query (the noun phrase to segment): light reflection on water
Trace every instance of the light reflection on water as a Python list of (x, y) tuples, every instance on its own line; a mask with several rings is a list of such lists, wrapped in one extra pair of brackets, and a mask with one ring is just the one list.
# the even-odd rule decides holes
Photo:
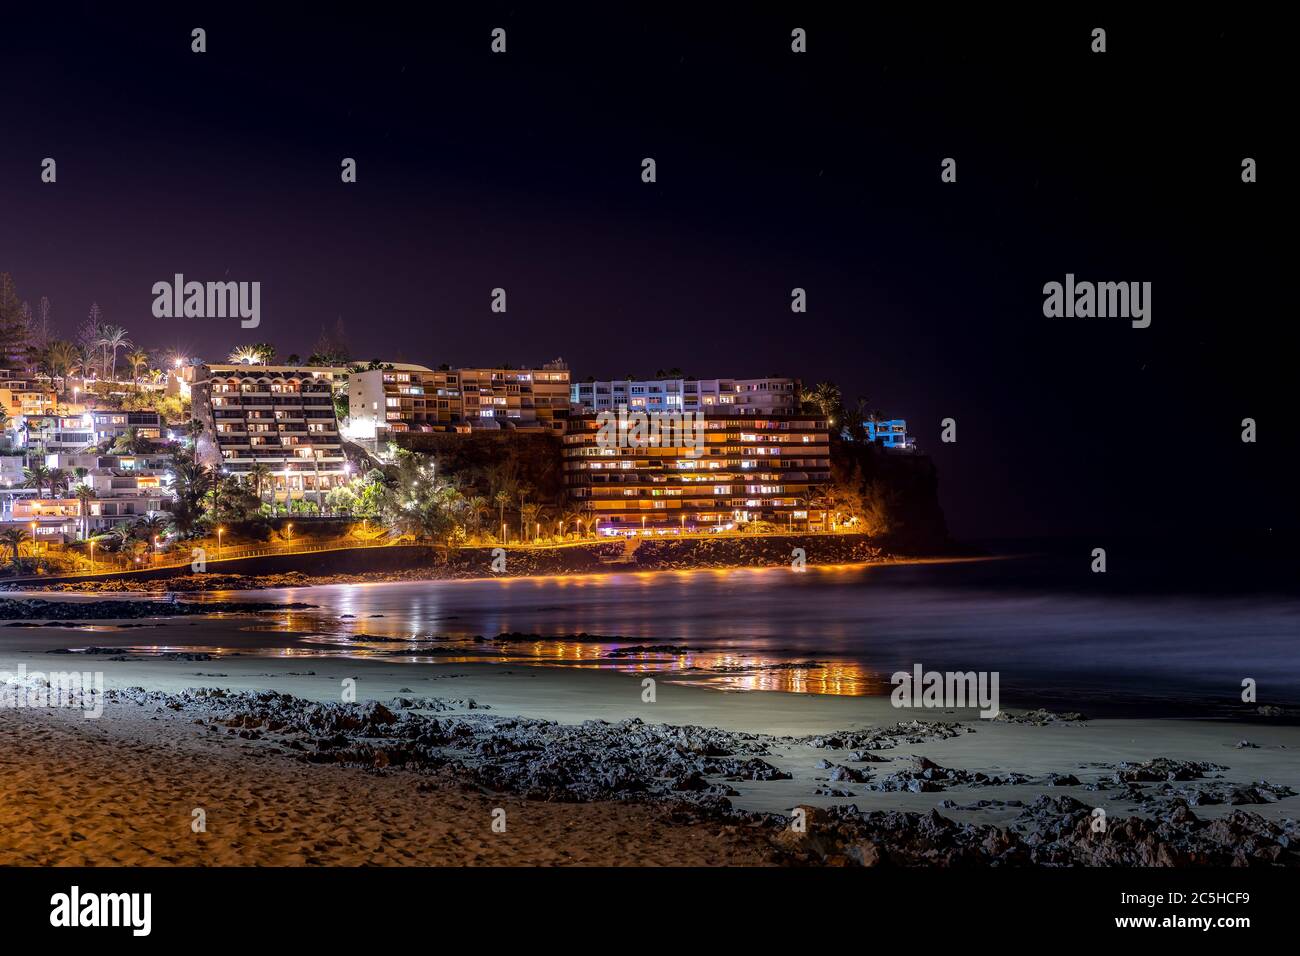
[[(1300, 600), (1292, 596), (1206, 597), (1196, 594), (1139, 595), (1010, 586), (1018, 569), (1009, 564), (995, 568), (972, 565), (810, 567), (802, 574), (782, 568), (610, 574), (489, 580), (345, 585), (223, 593), (220, 598), (315, 603), (320, 610), (284, 612), (263, 625), (275, 630), (309, 632), (322, 653), (455, 663), (479, 660), (559, 666), (605, 667), (725, 688), (835, 694), (876, 694), (889, 691), (888, 675), (921, 662), (926, 669), (999, 671), (1003, 688), (1060, 689), (1104, 697), (1201, 693), (1232, 695), (1244, 676), (1267, 675), (1271, 695), (1300, 700), (1300, 656), (1294, 652)], [(611, 659), (610, 652), (638, 645), (673, 645), (688, 648)], [(548, 639), (493, 645), (498, 634), (540, 634)], [(367, 636), (411, 641), (409, 645), (363, 640)]]

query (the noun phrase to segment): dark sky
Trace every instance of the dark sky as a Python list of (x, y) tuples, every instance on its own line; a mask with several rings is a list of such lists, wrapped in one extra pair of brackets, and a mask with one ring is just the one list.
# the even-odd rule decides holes
[[(555, 4), (417, 13), (398, 6), (260, 8), (71, 5), (6, 11), (0, 41), (0, 266), (33, 304), (46, 294), (62, 334), (71, 338), (94, 300), (139, 343), (221, 359), (234, 343), (260, 339), (305, 356), (322, 328), (342, 318), (357, 356), (440, 364), (538, 363), (562, 355), (578, 377), (644, 375), (675, 365), (701, 377), (783, 374), (838, 382), (846, 395), (903, 418), (938, 463), (948, 520), (958, 535), (1094, 534), (1198, 528), (1295, 528), (1294, 298), (1281, 293), (1292, 272), (1278, 235), (1288, 157), (1276, 146), (1290, 114), (1282, 29), (1252, 8), (1187, 23), (1141, 23), (1119, 14), (959, 16), (927, 6), (914, 20), (791, 4), (762, 13), (654, 3), (635, 13)], [(173, 275), (262, 282), (262, 328), (244, 333), (234, 320), (155, 320), (150, 286)], [(1070, 272), (1082, 279), (1153, 282), (1153, 325), (1044, 319), (1041, 286)], [(789, 53), (791, 27), (808, 29), (809, 53)], [(1260, 443), (1242, 445), (1239, 421), (1258, 418)], [(508, 54), (489, 53), (491, 27), (508, 30)], [(38, 182), (42, 157), (57, 158), (58, 184)], [(1259, 160), (1259, 183), (1240, 182), (1241, 157)], [(808, 289), (809, 314), (790, 313), (793, 286)], [(489, 312), (490, 289), (507, 288), (508, 314)], [(340, 183), (342, 157), (358, 159), (359, 183)], [(1092, 27), (1107, 27), (1108, 53), (1089, 52)], [(190, 53), (192, 27), (208, 29), (208, 53)], [(939, 421), (957, 419), (958, 443), (940, 444)], [(940, 183), (939, 162), (957, 158), (958, 183)], [(644, 156), (657, 159), (658, 183), (639, 181)]]

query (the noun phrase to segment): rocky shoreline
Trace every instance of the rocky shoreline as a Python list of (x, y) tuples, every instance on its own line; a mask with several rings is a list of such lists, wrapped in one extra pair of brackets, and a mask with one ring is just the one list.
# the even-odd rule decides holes
[[(317, 605), (298, 602), (291, 603), (235, 601), (191, 602), (169, 601), (160, 602), (108, 601), (48, 601), (40, 599), (0, 599), (0, 620), (23, 622), (3, 626), (14, 627), (73, 626), (84, 621), (223, 614), (253, 614), (314, 609)], [(32, 621), (50, 622), (46, 624), (25, 623)]]
[[(1026, 782), (1046, 788), (1079, 784), (1055, 774), (1037, 780), (1023, 774), (988, 775), (946, 768), (920, 755), (898, 753), (899, 748), (959, 738), (974, 731), (964, 724), (915, 720), (862, 730), (790, 738), (693, 726), (590, 720), (574, 725), (547, 720), (489, 714), (472, 699), (400, 696), (386, 702), (317, 703), (276, 691), (237, 692), (214, 687), (173, 694), (134, 688), (108, 692), (108, 702), (168, 715), (308, 763), (343, 765), (375, 773), (408, 772), (547, 802), (627, 801), (655, 805), (682, 822), (706, 822), (760, 832), (789, 864), (933, 866), (1300, 866), (1300, 824), (1289, 819), (1274, 822), (1240, 808), (1214, 820), (1197, 817), (1192, 805), (1249, 806), (1295, 796), (1287, 787), (1228, 782), (1219, 764), (1163, 758), (1110, 765), (1089, 789), (1111, 790), (1110, 799), (1132, 801), (1134, 815), (1099, 821), (1094, 808), (1069, 795), (1046, 793), (1029, 802), (980, 800), (965, 807), (950, 799), (942, 804), (955, 810), (1014, 808), (1020, 812), (1006, 825), (958, 822), (938, 812), (864, 811), (849, 803), (824, 809), (801, 804), (786, 814), (736, 810), (731, 803), (735, 785), (789, 780), (774, 755), (779, 748), (808, 747), (825, 752), (826, 792), (910, 790), (967, 793)], [(1042, 711), (1029, 726), (1046, 726)]]

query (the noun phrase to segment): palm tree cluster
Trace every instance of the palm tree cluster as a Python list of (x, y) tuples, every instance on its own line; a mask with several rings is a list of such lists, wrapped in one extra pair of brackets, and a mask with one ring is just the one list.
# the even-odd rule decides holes
[(839, 385), (828, 381), (817, 384), (811, 389), (802, 391), (800, 395), (801, 403), (825, 416), (834, 436), (846, 431), (853, 440), (863, 440), (866, 435), (865, 423), (885, 420), (886, 415), (880, 410), (872, 408), (869, 399), (860, 395), (853, 406), (845, 405)]
[(166, 538), (176, 530), (168, 515), (152, 512), (132, 520), (120, 522), (109, 531), (78, 542), (73, 546), (80, 550), (86, 549), (92, 540), (98, 552), (108, 555), (115, 555), (128, 561), (132, 559), (141, 560), (147, 553), (156, 553)]
[(75, 474), (59, 468), (49, 469), (43, 464), (37, 462), (29, 467), (24, 468), (24, 478), (23, 487), (36, 489), (38, 497), (44, 497), (43, 492), (48, 489), (50, 498), (63, 497), (69, 490), (77, 477), (85, 474), (85, 469), (78, 469)]
[[(484, 495), (461, 474), (449, 478), (438, 474), (435, 458), (401, 449), (395, 452), (396, 463), (384, 469), (374, 469), (329, 493), (328, 504), (332, 510), (378, 521), (388, 527), (392, 535), (447, 546), (471, 540), (514, 541), (534, 541), (553, 530), (563, 533), (574, 533), (590, 525), (590, 514), (569, 510), (553, 518), (557, 511), (537, 500), (531, 484), (517, 480), (507, 468), (489, 478), (490, 495)], [(507, 511), (513, 512), (513, 528), (507, 527)], [(496, 524), (490, 523), (495, 511)]]
[(19, 570), (21, 565), (20, 548), (31, 536), (20, 527), (7, 527), (0, 530), (0, 547), (11, 549), (11, 563), (15, 570)]
[(183, 536), (206, 533), (217, 523), (245, 521), (255, 516), (261, 508), (260, 497), (256, 489), (267, 474), (265, 466), (255, 466), (249, 477), (242, 477), (200, 464), (192, 447), (177, 448), (173, 453), (169, 472), (174, 500), (172, 507), (172, 520), (178, 533)]
[(229, 355), (229, 362), (243, 364), (268, 365), (274, 360), (276, 353), (275, 347), (267, 343), (256, 343), (236, 346)]

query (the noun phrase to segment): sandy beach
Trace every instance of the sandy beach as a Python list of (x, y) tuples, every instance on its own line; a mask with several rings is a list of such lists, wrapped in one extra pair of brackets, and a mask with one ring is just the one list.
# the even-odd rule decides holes
[[(672, 821), (660, 809), (608, 801), (584, 804), (551, 803), (490, 795), (448, 780), (301, 763), (281, 758), (238, 738), (208, 734), (188, 723), (121, 711), (96, 721), (68, 712), (0, 711), (0, 799), (6, 822), (0, 844), (0, 865), (278, 865), (548, 866), (553, 865), (765, 865), (774, 857), (765, 840), (740, 828)], [(492, 830), (493, 810), (505, 810), (505, 832)], [(193, 831), (195, 809), (205, 812), (204, 832)]]
[[(109, 700), (98, 720), (68, 709), (0, 709), (0, 794), (10, 822), (0, 843), (0, 863), (421, 864), (751, 864), (813, 861), (843, 854), (787, 833), (794, 808), (860, 829), (868, 819), (918, 827), (933, 813), (983, 840), (998, 827), (1041, 832), (1048, 817), (1077, 820), (1102, 807), (1109, 819), (1183, 820), (1190, 811), (1201, 829), (1244, 812), (1289, 834), (1300, 811), (1300, 728), (1284, 720), (1089, 719), (981, 720), (974, 711), (910, 711), (893, 708), (887, 696), (728, 690), (660, 674), (653, 702), (644, 700), (641, 667), (568, 666), (498, 650), (505, 662), (453, 652), (442, 657), (410, 656), (383, 640), (363, 641), (359, 657), (305, 626), (300, 612), (97, 621), (72, 627), (7, 627), (0, 631), (0, 672), (101, 671)], [(620, 764), (615, 773), (642, 782), (609, 784), (607, 766), (584, 776), (621, 738), (667, 746), (662, 765)], [(333, 735), (309, 721), (377, 705), (392, 718), (391, 727)], [(275, 695), (273, 720), (242, 697), (198, 698), (186, 691), (219, 687), (224, 695)], [(559, 783), (539, 784), (533, 768), (540, 762), (560, 768)], [(491, 756), (532, 749), (532, 757), (514, 764)], [(206, 811), (206, 833), (190, 832), (195, 808)], [(492, 832), (492, 810), (506, 810), (506, 832)], [(444, 735), (436, 747), (405, 746), (431, 737), (429, 727)], [(342, 703), (347, 682), (355, 682), (356, 703)]]

